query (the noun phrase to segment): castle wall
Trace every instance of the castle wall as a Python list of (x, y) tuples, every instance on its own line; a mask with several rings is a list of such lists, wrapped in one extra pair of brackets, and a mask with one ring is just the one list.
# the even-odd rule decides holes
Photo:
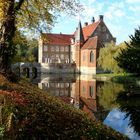
[(43, 43), (42, 39), (39, 39), (39, 45), (38, 49), (39, 47), (38, 52), (38, 62), (41, 63), (42, 63), (43, 53)]

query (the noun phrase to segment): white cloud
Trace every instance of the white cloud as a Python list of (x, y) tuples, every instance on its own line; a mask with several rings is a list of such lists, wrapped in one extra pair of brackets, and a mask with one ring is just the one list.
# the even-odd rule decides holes
[(138, 14), (138, 10), (140, 14), (140, 6), (138, 5), (134, 5), (136, 6), (130, 6), (129, 9), (130, 10), (133, 12), (137, 12)]
[(136, 3), (140, 3), (140, 0), (126, 0), (127, 3), (131, 3), (132, 4)]
[(121, 10), (116, 10), (115, 12), (114, 10), (114, 15), (118, 17), (122, 17), (126, 14)]
[[(88, 0), (88, 5), (90, 5), (94, 4), (96, 0)], [(87, 2), (87, 1), (86, 0), (86, 2)]]
[(124, 6), (125, 8), (124, 3), (125, 2), (116, 2), (114, 3), (113, 3), (108, 6), (109, 8), (107, 10), (104, 14), (109, 20), (116, 20), (114, 21), (119, 20), (115, 17), (119, 17), (119, 18), (124, 16), (125, 14), (124, 8), (125, 10)]

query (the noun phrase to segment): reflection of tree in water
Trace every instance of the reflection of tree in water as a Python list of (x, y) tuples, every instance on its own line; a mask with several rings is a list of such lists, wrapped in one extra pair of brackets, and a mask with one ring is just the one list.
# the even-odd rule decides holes
[(110, 110), (115, 106), (116, 106), (115, 102), (114, 102), (119, 92), (123, 91), (124, 89), (122, 84), (119, 84), (111, 82), (97, 82), (97, 96), (99, 104), (103, 107), (108, 110)]
[(125, 111), (126, 112), (126, 116), (124, 117), (130, 117), (130, 124), (129, 122), (130, 127), (133, 127), (135, 132), (140, 136), (140, 87), (136, 86), (137, 85), (130, 83), (132, 84), (125, 84), (124, 89), (125, 87), (125, 91), (124, 92), (120, 92), (116, 100), (117, 103), (119, 104), (120, 108), (121, 111)]

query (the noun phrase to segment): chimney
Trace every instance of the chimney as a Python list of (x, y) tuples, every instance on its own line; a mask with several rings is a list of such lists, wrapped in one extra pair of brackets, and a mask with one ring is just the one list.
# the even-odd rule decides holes
[(93, 24), (95, 22), (95, 18), (93, 16), (91, 21), (92, 21)]
[(85, 22), (85, 26), (89, 25), (88, 24), (88, 22)]
[(103, 15), (99, 15), (99, 20), (103, 21)]

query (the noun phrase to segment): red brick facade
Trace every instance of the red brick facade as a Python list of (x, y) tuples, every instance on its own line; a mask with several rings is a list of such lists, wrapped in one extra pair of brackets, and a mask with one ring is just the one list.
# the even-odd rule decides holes
[[(48, 62), (55, 63), (71, 63), (75, 62), (76, 64), (76, 72), (79, 72), (89, 74), (94, 74), (98, 73), (97, 62), (98, 57), (100, 48), (104, 47), (109, 43), (115, 43), (116, 39), (114, 38), (105, 24), (103, 20), (103, 16), (101, 14), (97, 22), (93, 21), (89, 26), (86, 22), (86, 26), (82, 28), (81, 22), (80, 21), (78, 27), (76, 30), (73, 35), (59, 34), (43, 34), (41, 38), (43, 42), (42, 45), (39, 46), (43, 48), (39, 53), (40, 63), (44, 63)], [(45, 50), (45, 45), (47, 46), (46, 51)], [(40, 47), (39, 50), (41, 50)]]

